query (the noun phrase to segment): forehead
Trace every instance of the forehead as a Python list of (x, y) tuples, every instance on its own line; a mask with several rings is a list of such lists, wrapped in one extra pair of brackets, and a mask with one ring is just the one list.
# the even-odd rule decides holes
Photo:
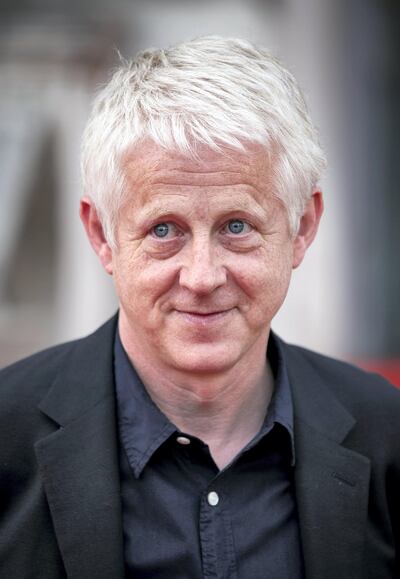
[(261, 145), (249, 144), (245, 151), (241, 151), (225, 148), (221, 152), (213, 150), (205, 146), (199, 147), (196, 151), (196, 160), (177, 151), (173, 151), (162, 148), (151, 141), (142, 143), (123, 157), (123, 170), (132, 196), (140, 193), (141, 201), (146, 203), (159, 187), (164, 189), (173, 186), (177, 191), (189, 188), (213, 189), (218, 191), (218, 187), (231, 186), (246, 187), (256, 198), (259, 194), (264, 197), (267, 193), (272, 191), (272, 176), (270, 155)]

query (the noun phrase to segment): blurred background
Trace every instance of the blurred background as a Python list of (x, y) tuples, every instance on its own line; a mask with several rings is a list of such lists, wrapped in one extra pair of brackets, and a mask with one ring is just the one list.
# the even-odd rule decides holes
[(304, 91), (330, 163), (322, 184), (326, 206), (320, 234), (302, 266), (295, 272), (287, 301), (275, 320), (274, 329), (285, 339), (322, 352), (383, 370), (400, 383), (400, 312), (399, 301), (400, 197), (398, 191), (400, 180), (400, 3), (396, 0), (117, 0), (0, 0), (0, 366), (40, 349), (90, 332), (117, 309), (111, 280), (105, 275), (84, 237), (77, 213), (80, 194), (79, 157), (80, 138), (95, 90), (109, 78), (109, 70), (118, 62), (118, 51), (127, 57), (148, 46), (163, 46), (204, 34), (241, 36), (270, 48), (295, 73)]

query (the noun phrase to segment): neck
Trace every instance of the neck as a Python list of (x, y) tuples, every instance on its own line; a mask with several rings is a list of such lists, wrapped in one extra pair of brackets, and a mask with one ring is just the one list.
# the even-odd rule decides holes
[(155, 364), (154, 357), (147, 355), (121, 333), (121, 340), (128, 355), (151, 398), (160, 409), (181, 431), (199, 438), (209, 446), (210, 452), (219, 469), (223, 469), (260, 430), (273, 392), (273, 376), (266, 359), (266, 345), (253, 352), (230, 369), (210, 374), (195, 374)]

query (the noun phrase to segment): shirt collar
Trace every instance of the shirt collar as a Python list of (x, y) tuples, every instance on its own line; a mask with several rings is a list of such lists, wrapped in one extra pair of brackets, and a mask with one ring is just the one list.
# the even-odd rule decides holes
[[(138, 478), (152, 455), (171, 435), (180, 432), (153, 402), (130, 361), (128, 356), (121, 342), (117, 328), (115, 339), (114, 350), (114, 369), (118, 414), (119, 437), (127, 456), (135, 477)], [(255, 443), (268, 433), (276, 422), (284, 427), (290, 436), (291, 448), (291, 463), (293, 467), (295, 461), (293, 427), (293, 407), (288, 375), (279, 342), (271, 331), (268, 343), (267, 355), (274, 376), (275, 384), (274, 391), (262, 429), (253, 442)]]
[(295, 463), (294, 424), (293, 404), (291, 390), (287, 368), (284, 358), (282, 348), (279, 340), (272, 330), (269, 336), (267, 352), (267, 357), (271, 367), (275, 384), (274, 393), (270, 403), (264, 424), (263, 429), (268, 428), (271, 423), (278, 423), (286, 429), (290, 437), (291, 455), (291, 464), (293, 467)]
[(135, 477), (138, 478), (151, 456), (170, 435), (178, 430), (154, 403), (151, 399), (130, 361), (126, 352), (122, 345), (117, 328), (115, 339), (114, 350), (114, 368), (118, 415), (118, 424), (120, 440), (127, 455), (128, 460), (133, 470)]

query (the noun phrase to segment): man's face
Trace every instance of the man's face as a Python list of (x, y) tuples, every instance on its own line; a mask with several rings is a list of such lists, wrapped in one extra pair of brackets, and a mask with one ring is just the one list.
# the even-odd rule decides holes
[(230, 151), (228, 156), (207, 150), (201, 151), (201, 163), (189, 160), (177, 153), (167, 152), (149, 141), (125, 159), (125, 168), (130, 192), (120, 212), (117, 233), (117, 249), (113, 250), (108, 270), (113, 275), (120, 302), (120, 327), (125, 344), (130, 351), (164, 367), (196, 373), (220, 372), (252, 359), (255, 352), (265, 350), (271, 321), (285, 298), (295, 260), (295, 242), (290, 234), (286, 209), (273, 195), (273, 185), (266, 155), (261, 147), (253, 146), (245, 153)]

